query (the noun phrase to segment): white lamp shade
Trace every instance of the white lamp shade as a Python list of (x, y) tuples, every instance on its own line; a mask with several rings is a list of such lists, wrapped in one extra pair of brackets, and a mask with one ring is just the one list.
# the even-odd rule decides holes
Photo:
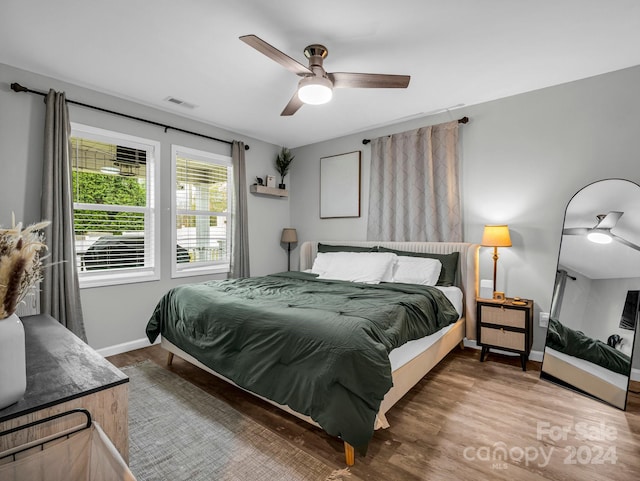
[(332, 84), (329, 79), (322, 77), (306, 77), (300, 80), (297, 94), (300, 100), (304, 103), (314, 105), (318, 105), (326, 103), (330, 101), (332, 97)]

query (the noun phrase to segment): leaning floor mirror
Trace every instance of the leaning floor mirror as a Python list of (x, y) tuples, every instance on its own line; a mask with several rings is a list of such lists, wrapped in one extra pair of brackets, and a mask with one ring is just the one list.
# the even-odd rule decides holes
[(640, 282), (640, 186), (633, 182), (620, 179), (609, 179), (596, 182), (581, 189), (570, 201), (566, 209), (541, 374), (542, 377), (601, 400), (621, 409), (625, 409), (638, 322)]

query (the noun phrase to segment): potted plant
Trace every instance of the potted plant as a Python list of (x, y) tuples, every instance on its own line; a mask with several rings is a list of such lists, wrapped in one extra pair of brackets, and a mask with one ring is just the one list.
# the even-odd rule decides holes
[(279, 174), (281, 178), (281, 182), (278, 187), (285, 190), (286, 186), (284, 182), (284, 178), (287, 174), (289, 170), (291, 164), (295, 157), (296, 156), (292, 155), (289, 149), (283, 146), (281, 150), (277, 156), (275, 160), (275, 164), (276, 170)]
[(26, 389), (26, 367), (24, 327), (15, 312), (19, 304), (34, 286), (42, 280), (42, 268), (41, 253), (45, 248), (43, 230), (49, 222), (42, 222), (23, 229), (20, 222), (17, 226), (14, 219), (12, 229), (0, 229), (0, 353), (5, 361), (0, 364), (0, 409), (16, 402), (23, 396)]

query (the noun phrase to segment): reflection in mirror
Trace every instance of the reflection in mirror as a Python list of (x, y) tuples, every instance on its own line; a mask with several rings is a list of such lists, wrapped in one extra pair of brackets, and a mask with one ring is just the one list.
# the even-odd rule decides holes
[(625, 410), (638, 315), (640, 284), (640, 186), (627, 180), (610, 179), (593, 183), (580, 190), (570, 201), (566, 210), (541, 375), (545, 378), (604, 401)]

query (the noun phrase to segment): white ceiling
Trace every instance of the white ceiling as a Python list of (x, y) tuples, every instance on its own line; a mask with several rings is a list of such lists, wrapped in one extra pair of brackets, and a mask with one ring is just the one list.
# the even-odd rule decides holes
[[(319, 1), (295, 0), (108, 0), (3, 0), (0, 15), (0, 62), (146, 104), (279, 145), (300, 146), (414, 118), (579, 79), (640, 64), (640, 3), (636, 0), (547, 0), (529, 1), (499, 0), (323, 0)], [(413, 78), (407, 90), (387, 89), (336, 90), (332, 102), (322, 106), (304, 106), (292, 118), (279, 115), (296, 89), (298, 77), (237, 39), (244, 34), (254, 34), (306, 65), (302, 49), (310, 43), (322, 43), (330, 50), (324, 66), (329, 71), (408, 74)], [(193, 109), (175, 106), (164, 99), (171, 96), (195, 105)]]
[[(610, 232), (640, 246), (640, 188), (635, 183), (624, 180), (611, 179), (594, 183), (584, 188), (574, 196), (567, 207), (564, 228), (586, 227), (592, 229), (598, 222), (597, 215), (615, 211), (624, 212), (615, 226)], [(596, 244), (587, 240), (584, 235), (562, 235), (560, 264), (591, 279), (638, 278), (640, 270), (640, 252), (625, 245), (615, 242), (608, 244)]]

